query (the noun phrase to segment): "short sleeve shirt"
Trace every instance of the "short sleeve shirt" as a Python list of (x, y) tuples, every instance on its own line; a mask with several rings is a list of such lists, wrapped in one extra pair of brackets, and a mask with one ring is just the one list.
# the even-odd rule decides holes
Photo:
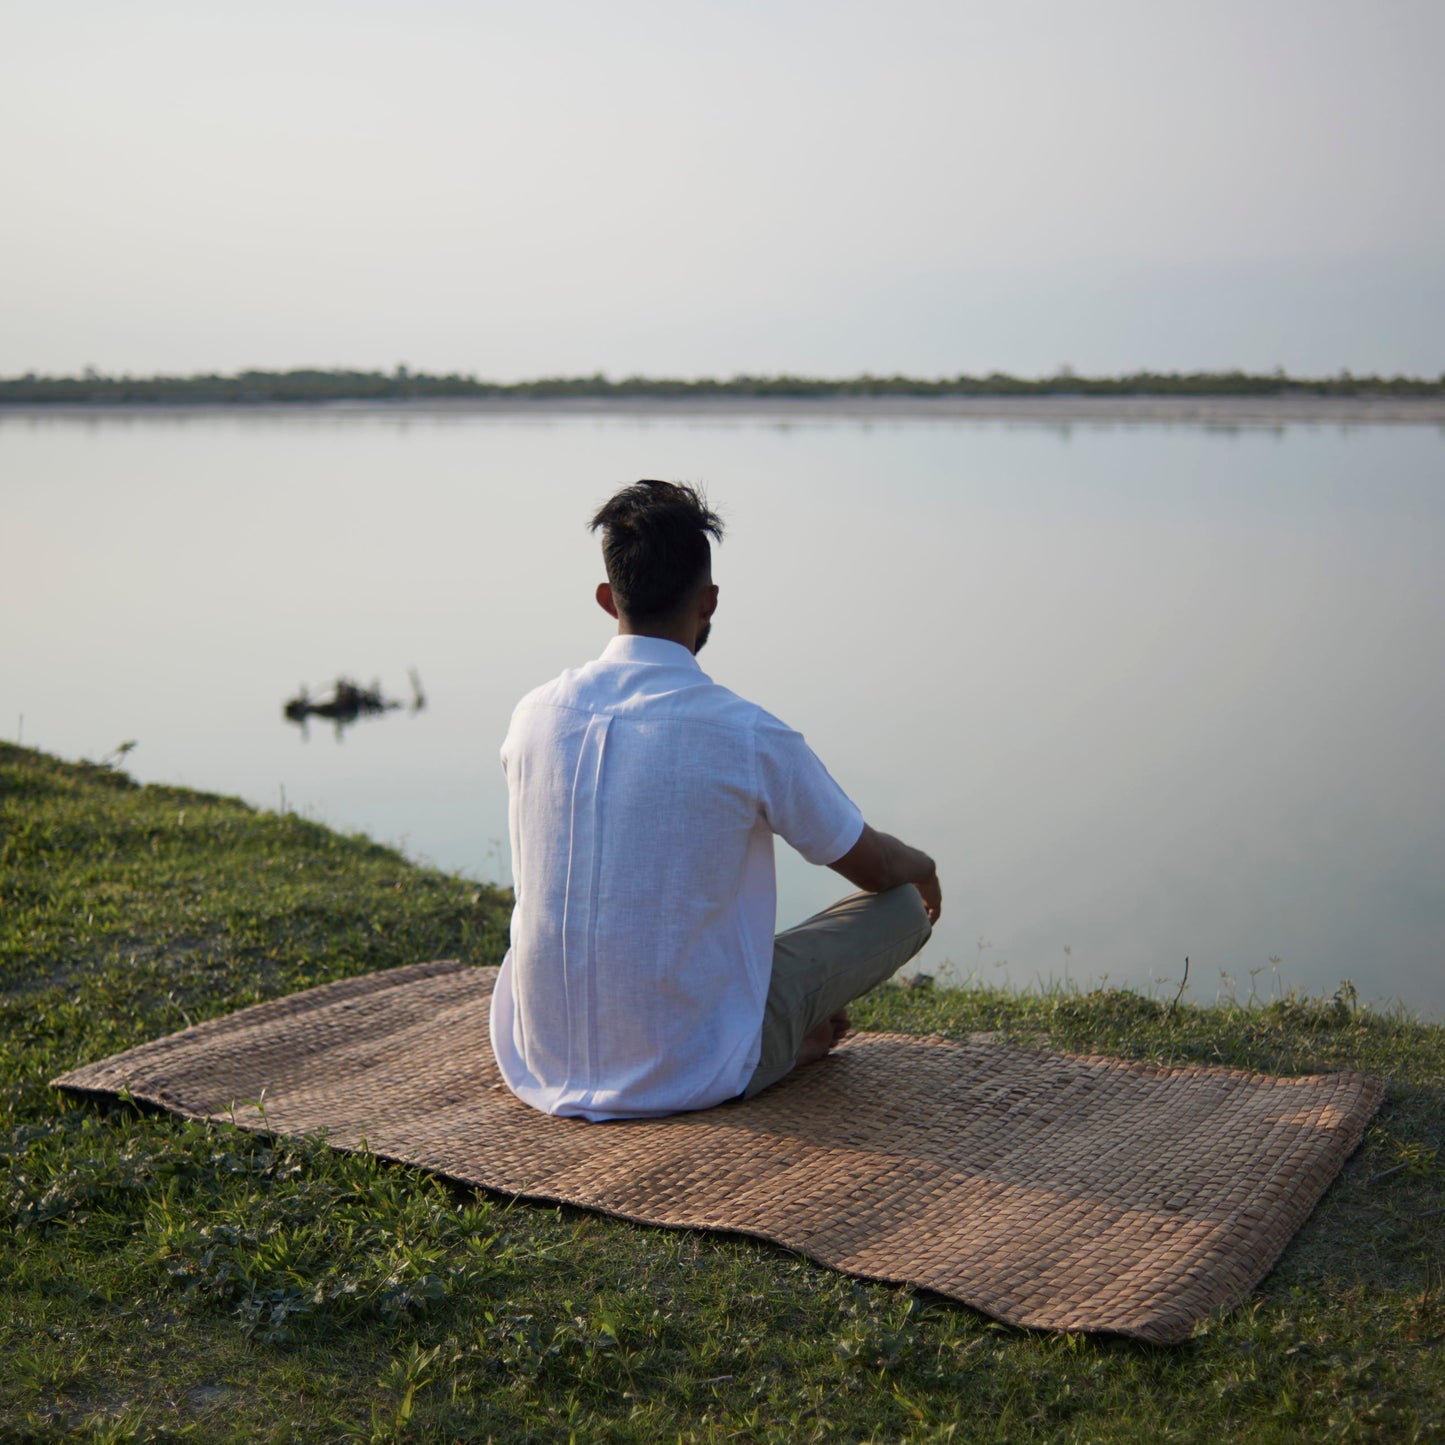
[(492, 1000), (491, 1034), (502, 1077), (516, 1095), (545, 1112), (596, 1119), (654, 1115), (704, 1108), (740, 1094), (757, 1066), (776, 924), (775, 833), (815, 864), (835, 863), (859, 840), (864, 819), (798, 732), (708, 678), (686, 647), (658, 638), (617, 636), (597, 660), (533, 691), (517, 705), (501, 752), (509, 790), (509, 826), (515, 893), (510, 943)]

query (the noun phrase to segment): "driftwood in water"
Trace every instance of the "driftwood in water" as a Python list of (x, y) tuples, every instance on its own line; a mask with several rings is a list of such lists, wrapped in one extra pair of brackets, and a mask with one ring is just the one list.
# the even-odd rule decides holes
[[(304, 684), (298, 695), (284, 703), (283, 714), (287, 721), (298, 723), (306, 736), (308, 719), (321, 716), (334, 722), (339, 740), (345, 728), (364, 716), (378, 715), (407, 706), (402, 702), (384, 697), (379, 682), (365, 688), (345, 676), (336, 682), (331, 697), (316, 701), (311, 700)], [(409, 671), (414, 696), (408, 710), (414, 714), (426, 707), (426, 699), (417, 673), (414, 668)]]

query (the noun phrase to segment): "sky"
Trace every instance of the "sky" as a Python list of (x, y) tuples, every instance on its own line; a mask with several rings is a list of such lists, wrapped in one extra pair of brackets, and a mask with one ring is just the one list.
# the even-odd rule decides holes
[(1436, 0), (1142, 0), (854, 3), (850, 0), (507, 0), (250, 0), (244, 7), (193, 0), (0, 0), (0, 374), (158, 373), (323, 366), (465, 372), (500, 381), (551, 375), (915, 374), (1223, 369), (1445, 374), (1445, 7)]

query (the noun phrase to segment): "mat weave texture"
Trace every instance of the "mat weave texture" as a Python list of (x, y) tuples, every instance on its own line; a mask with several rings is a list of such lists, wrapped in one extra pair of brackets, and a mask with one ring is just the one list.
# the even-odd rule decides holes
[(1270, 1268), (1357, 1144), (1384, 1093), (1380, 1080), (1353, 1072), (1285, 1079), (1221, 1069), (1181, 1068), (1029, 1052), (996, 1044), (865, 1033), (751, 1101), (658, 1120), (600, 1124), (546, 1117), (516, 1100), (500, 1082), (487, 1034), (494, 968), (424, 962), (323, 986), (220, 1018), (66, 1074), (54, 1082), (69, 1091), (131, 1095), (187, 1117), (231, 1119), (246, 1127), (299, 1135), (325, 1130), (328, 1144), (406, 1162), (500, 1192), (579, 1205), (649, 1224), (729, 1230), (765, 1238), (854, 1275), (929, 1288), (1019, 1326), (1117, 1332), (1160, 1343), (1184, 1340), (1199, 1320), (1242, 1299)]

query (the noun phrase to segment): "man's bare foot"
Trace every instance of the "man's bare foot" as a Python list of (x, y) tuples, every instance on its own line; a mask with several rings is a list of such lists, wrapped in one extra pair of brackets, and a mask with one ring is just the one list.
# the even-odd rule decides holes
[(816, 1026), (804, 1037), (795, 1060), (794, 1068), (817, 1061), (825, 1056), (845, 1037), (849, 1030), (850, 1024), (846, 1010), (840, 1010)]

